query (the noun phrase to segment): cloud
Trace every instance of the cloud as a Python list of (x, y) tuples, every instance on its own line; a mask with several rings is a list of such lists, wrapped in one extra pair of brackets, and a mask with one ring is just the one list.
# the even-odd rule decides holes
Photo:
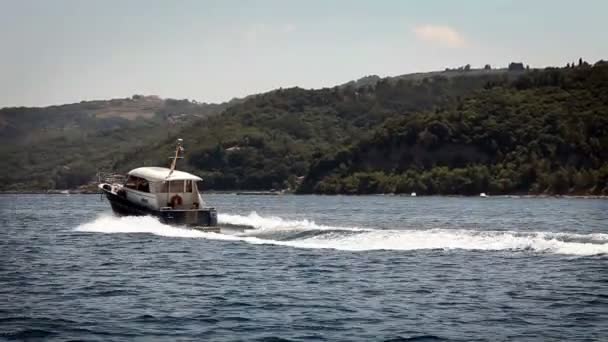
[(458, 32), (454, 29), (448, 26), (436, 25), (420, 25), (415, 27), (414, 27), (413, 31), (417, 38), (421, 40), (440, 44), (448, 47), (452, 47), (456, 48), (460, 47), (464, 47), (466, 44), (464, 37)]

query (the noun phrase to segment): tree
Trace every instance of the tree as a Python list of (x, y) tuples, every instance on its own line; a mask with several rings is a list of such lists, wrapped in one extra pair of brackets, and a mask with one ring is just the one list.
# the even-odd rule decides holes
[(520, 62), (511, 62), (508, 67), (508, 70), (511, 71), (521, 71), (525, 70), (524, 64)]
[(418, 140), (424, 147), (429, 148), (433, 148), (437, 143), (439, 139), (432, 133), (425, 129), (423, 132), (419, 133), (418, 138)]

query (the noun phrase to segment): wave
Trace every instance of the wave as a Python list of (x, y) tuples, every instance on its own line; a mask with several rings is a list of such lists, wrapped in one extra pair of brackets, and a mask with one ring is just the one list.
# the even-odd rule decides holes
[(206, 232), (201, 231), (184, 227), (178, 227), (166, 225), (162, 223), (152, 216), (132, 216), (118, 217), (111, 215), (103, 215), (92, 221), (79, 226), (74, 230), (82, 232), (92, 232), (112, 234), (132, 234), (143, 233), (166, 237), (187, 238), (212, 238), (228, 240), (238, 240), (238, 237), (223, 234)]
[(205, 232), (179, 227), (164, 225), (152, 217), (124, 217), (102, 216), (93, 221), (77, 227), (76, 231), (108, 233), (145, 233), (178, 238), (197, 238), (217, 240), (242, 241), (253, 244), (267, 244), (305, 248), (325, 248), (349, 251), (388, 250), (403, 251), (427, 249), (497, 251), (503, 250), (586, 256), (608, 254), (608, 234), (597, 233), (585, 234), (546, 232), (487, 231), (461, 229), (385, 230), (354, 227), (340, 227), (321, 225), (309, 220), (289, 220), (278, 217), (264, 217), (253, 212), (248, 215), (220, 214), (218, 218), (221, 225), (249, 226), (253, 228), (242, 233), (233, 235)]

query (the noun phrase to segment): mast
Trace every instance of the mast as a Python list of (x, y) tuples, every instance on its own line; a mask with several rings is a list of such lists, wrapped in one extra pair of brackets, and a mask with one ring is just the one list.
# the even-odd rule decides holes
[(183, 159), (183, 157), (179, 155), (184, 152), (184, 149), (182, 145), (183, 141), (183, 139), (179, 138), (177, 140), (175, 154), (173, 157), (170, 157), (172, 160), (170, 167), (170, 171), (168, 175), (167, 174), (167, 178), (172, 174), (175, 169), (177, 160), (179, 159)]

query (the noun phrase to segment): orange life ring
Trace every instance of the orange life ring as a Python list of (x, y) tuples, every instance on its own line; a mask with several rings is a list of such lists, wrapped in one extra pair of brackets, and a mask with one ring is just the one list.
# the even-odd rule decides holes
[(178, 205), (182, 205), (182, 199), (179, 195), (175, 194), (177, 195), (172, 196), (170, 200), (171, 207), (175, 208)]

